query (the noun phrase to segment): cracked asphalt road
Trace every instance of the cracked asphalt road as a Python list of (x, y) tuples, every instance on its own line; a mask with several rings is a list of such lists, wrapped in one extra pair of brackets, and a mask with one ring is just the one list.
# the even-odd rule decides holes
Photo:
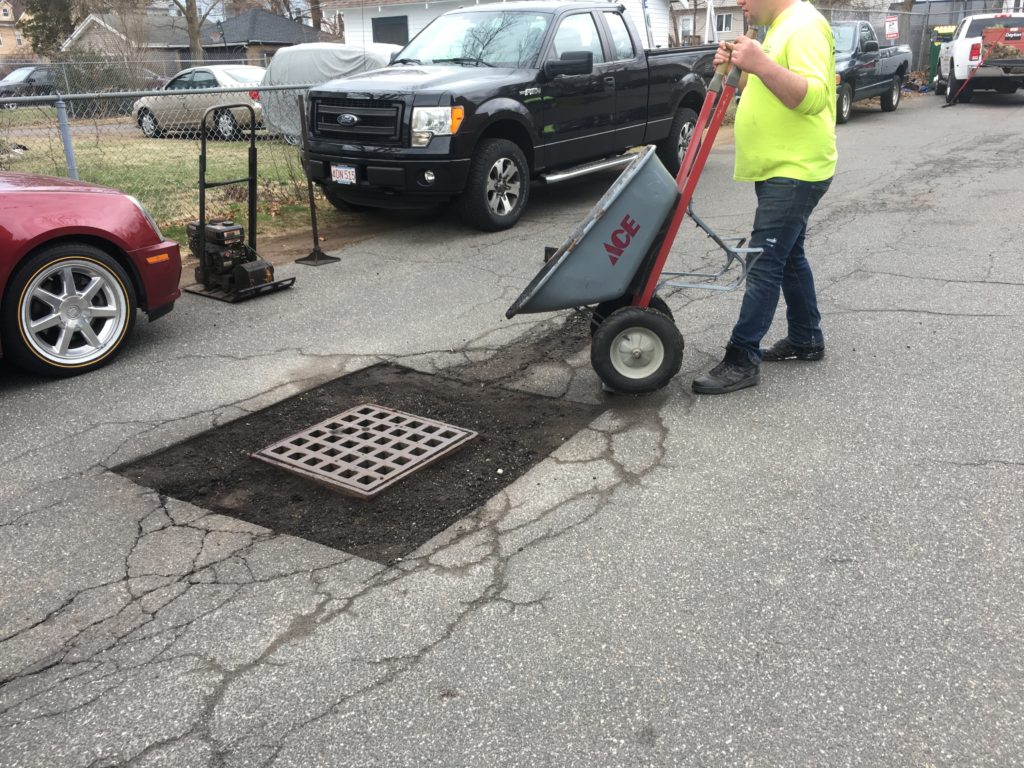
[[(678, 292), (667, 297), (688, 343), (683, 373), (661, 393), (638, 399), (602, 395), (585, 351), (520, 369), (501, 360), (509, 343), (560, 322), (559, 317), (500, 318), (537, 269), (544, 245), (555, 245), (597, 198), (611, 177), (536, 192), (522, 225), (498, 236), (464, 232), (449, 217), (349, 246), (330, 268), (282, 267), (299, 278), (294, 290), (233, 307), (186, 296), (168, 319), (139, 327), (133, 345), (115, 365), (80, 379), (46, 383), (4, 370), (0, 386), (0, 766), (1011, 766), (1024, 762), (1024, 572), (1021, 568), (1024, 483), (1024, 398), (1021, 393), (1024, 275), (1019, 248), (1024, 97), (985, 97), (944, 111), (935, 97), (922, 95), (888, 115), (860, 108), (839, 132), (841, 168), (808, 233), (830, 354), (819, 364), (766, 366), (761, 386), (722, 398), (694, 398), (690, 378), (719, 357), (741, 297)], [(107, 469), (381, 359), (436, 373), (472, 365), (513, 388), (606, 405), (605, 414), (468, 518), (391, 568), (158, 496)], [(697, 210), (725, 233), (750, 227), (754, 193), (729, 181), (731, 151), (717, 148), (698, 192)], [(713, 258), (705, 242), (689, 230), (677, 245), (676, 264), (692, 268)]]

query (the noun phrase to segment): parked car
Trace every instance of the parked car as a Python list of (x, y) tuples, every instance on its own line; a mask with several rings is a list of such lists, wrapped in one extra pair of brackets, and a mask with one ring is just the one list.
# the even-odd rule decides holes
[(854, 102), (874, 97), (880, 97), (882, 111), (891, 112), (896, 110), (900, 102), (902, 85), (911, 67), (912, 53), (909, 46), (901, 45), (880, 47), (873, 26), (867, 21), (832, 22), (835, 43), (837, 100), (836, 120), (841, 124), (848, 122)]
[[(0, 81), (0, 99), (7, 97), (22, 97), (42, 95), (50, 95), (55, 93), (54, 72), (50, 66), (33, 65), (17, 68), (12, 71)], [(5, 103), (2, 107), (12, 109), (17, 108), (17, 103)]]
[(620, 4), (540, 1), (472, 5), (440, 15), (396, 55), (389, 67), (336, 80), (310, 90), (307, 109), (311, 137), (303, 157), (306, 172), (336, 207), (344, 209), (425, 207), (455, 199), (464, 220), (476, 228), (491, 231), (512, 227), (524, 213), (533, 180), (553, 182), (628, 163), (623, 151), (639, 144), (657, 144), (660, 160), (675, 173), (705, 96), (704, 74), (710, 69), (714, 47), (647, 50)]
[[(1024, 54), (1017, 55), (1016, 60), (1008, 60), (1003, 57), (989, 61), (979, 69), (983, 56), (983, 30), (998, 27), (1021, 29), (1024, 25), (1024, 15), (1000, 13), (968, 16), (959, 23), (950, 41), (942, 43), (939, 50), (939, 70), (937, 75), (935, 93), (946, 96), (947, 102), (952, 102), (959, 92), (957, 100), (966, 103), (970, 101), (975, 91), (987, 90), (1010, 95), (1024, 85)], [(1022, 38), (1018, 32), (1007, 42), (1018, 43)], [(968, 86), (961, 91), (961, 86), (977, 68)]]
[(181, 262), (178, 244), (165, 240), (155, 222), (137, 200), (116, 190), (67, 179), (0, 172), (0, 210), (5, 211), (0, 232), (0, 353), (28, 371), (63, 378), (90, 371), (111, 361), (123, 347), (133, 328), (137, 308), (145, 311), (152, 322), (170, 311), (179, 295)]
[[(257, 127), (262, 123), (262, 109), (257, 88), (265, 73), (265, 68), (245, 65), (211, 65), (184, 70), (173, 77), (164, 87), (159, 95), (144, 96), (133, 104), (133, 115), (145, 137), (156, 138), (167, 132), (197, 132), (207, 109), (223, 105), (225, 107), (215, 114), (208, 127), (215, 136), (226, 140), (237, 138), (243, 129), (249, 129), (251, 122), (249, 110), (240, 107), (232, 109), (226, 107), (231, 104), (248, 103), (254, 108)], [(209, 93), (208, 88), (251, 87), (247, 92)]]

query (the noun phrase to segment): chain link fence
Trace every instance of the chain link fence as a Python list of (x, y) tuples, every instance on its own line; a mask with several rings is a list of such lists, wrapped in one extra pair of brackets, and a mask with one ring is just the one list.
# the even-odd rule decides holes
[[(95, 72), (94, 77), (105, 80), (107, 88), (54, 95), (7, 97), (0, 94), (0, 170), (76, 178), (120, 189), (138, 198), (152, 213), (167, 235), (184, 242), (184, 225), (198, 216), (198, 178), (203, 114), (207, 114), (207, 181), (242, 178), (248, 175), (248, 151), (253, 112), (256, 120), (258, 207), (261, 229), (268, 219), (290, 214), (298, 218), (307, 204), (306, 180), (300, 161), (298, 137), (284, 135), (274, 127), (273, 116), (290, 109), (290, 119), (298, 109), (297, 99), (309, 86), (259, 88), (255, 86), (177, 90), (134, 89), (112, 69), (105, 75)], [(236, 185), (207, 191), (208, 218), (246, 218), (246, 186)], [(148, 77), (144, 73), (134, 72), (132, 78)]]

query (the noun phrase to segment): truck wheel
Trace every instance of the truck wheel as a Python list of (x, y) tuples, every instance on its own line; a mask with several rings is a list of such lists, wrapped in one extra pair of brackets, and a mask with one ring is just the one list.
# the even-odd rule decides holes
[(961, 94), (960, 90), (964, 82), (956, 78), (953, 60), (950, 60), (947, 90), (945, 95), (946, 103), (951, 105), (955, 101), (963, 103), (969, 103), (973, 95), (969, 88), (965, 88)]
[(853, 87), (848, 83), (843, 83), (840, 88), (837, 101), (836, 122), (839, 124), (846, 124), (850, 117), (852, 111), (853, 95)]
[(86, 243), (69, 242), (45, 248), (29, 258), (14, 275), (7, 287), (1, 324), (4, 350), (18, 366), (37, 374), (56, 377), (66, 377), (88, 372), (105, 364), (116, 356), (131, 332), (135, 319), (136, 297), (132, 283), (120, 264), (104, 251)]
[(884, 112), (892, 112), (896, 110), (899, 104), (901, 96), (902, 78), (898, 75), (896, 75), (889, 90), (881, 96), (881, 110)]
[(458, 199), (459, 213), (464, 223), (483, 231), (493, 232), (510, 228), (518, 222), (529, 198), (530, 182), (530, 169), (523, 152), (514, 142), (503, 139), (484, 139), (477, 147), (473, 157), (465, 191)]
[(331, 183), (324, 183), (321, 188), (325, 197), (334, 208), (339, 211), (349, 213), (358, 213), (367, 211), (370, 207), (351, 203), (345, 200), (336, 192), (335, 185)]
[(656, 145), (656, 153), (662, 163), (672, 176), (677, 175), (684, 155), (692, 137), (698, 116), (691, 108), (679, 108), (674, 118), (668, 136)]
[(935, 95), (940, 96), (944, 95), (947, 91), (947, 84), (943, 81), (936, 78), (934, 90)]
[[(590, 319), (590, 332), (592, 337), (602, 323), (616, 310), (632, 306), (632, 296), (628, 295), (601, 303), (592, 311)], [(674, 318), (672, 311), (662, 297), (656, 294), (651, 297), (648, 307), (652, 310), (660, 312), (670, 319)]]
[(634, 307), (626, 307), (613, 312), (599, 327), (593, 337), (591, 347), (591, 362), (598, 375), (607, 386), (617, 391), (628, 393), (652, 392), (666, 385), (681, 368), (684, 344), (683, 337), (671, 319), (657, 310)]

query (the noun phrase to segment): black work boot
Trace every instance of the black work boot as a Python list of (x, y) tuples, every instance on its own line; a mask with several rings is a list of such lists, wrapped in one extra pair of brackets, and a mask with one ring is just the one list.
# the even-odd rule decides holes
[(700, 394), (722, 394), (731, 392), (758, 384), (760, 379), (759, 365), (751, 360), (747, 352), (730, 344), (726, 349), (725, 359), (707, 373), (694, 379), (692, 386), (693, 391)]
[(769, 348), (761, 350), (763, 360), (772, 362), (793, 360), (802, 361), (814, 361), (821, 360), (825, 354), (824, 344), (812, 346), (802, 346), (793, 344), (788, 338), (782, 338)]

